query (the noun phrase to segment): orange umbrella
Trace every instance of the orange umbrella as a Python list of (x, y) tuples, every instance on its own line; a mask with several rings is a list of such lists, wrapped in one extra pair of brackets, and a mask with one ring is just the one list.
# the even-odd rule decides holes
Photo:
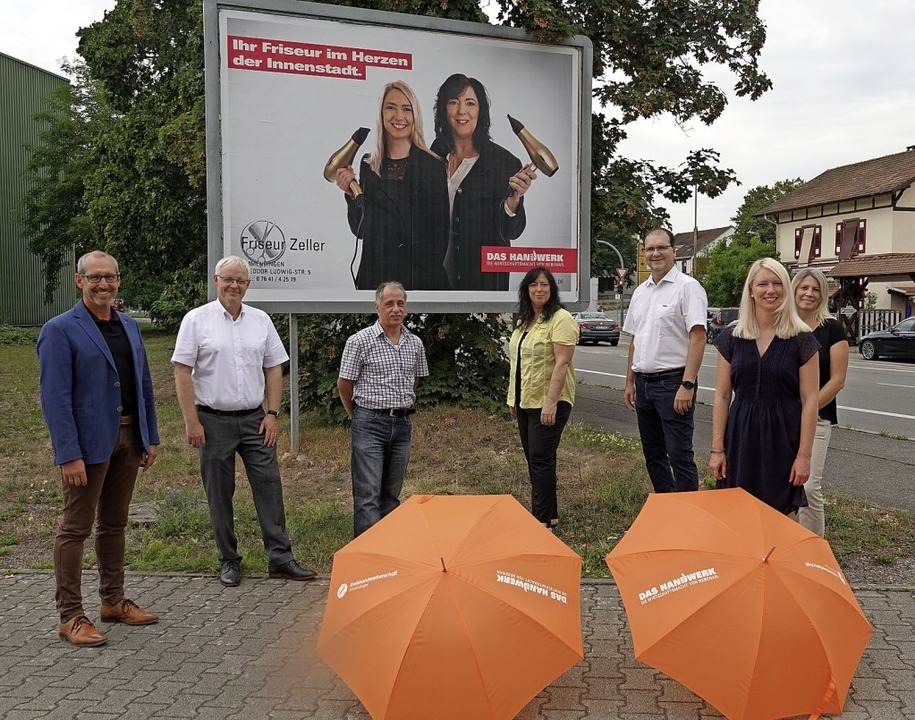
[(316, 651), (352, 689), (373, 718), (485, 719), (513, 717), (545, 686), (583, 658), (580, 610), (581, 558), (534, 519), (512, 496), (415, 496), (335, 554), (326, 609)]
[(825, 540), (738, 488), (722, 490), (651, 495), (629, 531), (605, 559), (619, 586), (631, 627), (635, 657), (678, 680), (734, 720), (762, 720), (803, 714), (840, 713), (857, 664), (873, 632)]

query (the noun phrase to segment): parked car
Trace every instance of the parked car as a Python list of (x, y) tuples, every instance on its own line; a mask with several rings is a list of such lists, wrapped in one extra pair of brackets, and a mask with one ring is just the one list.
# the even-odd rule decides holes
[(707, 342), (710, 343), (714, 341), (718, 334), (727, 326), (738, 319), (739, 307), (730, 307), (726, 308), (718, 308), (708, 324), (707, 329)]
[(887, 330), (877, 331), (867, 334), (859, 340), (858, 345), (861, 356), (867, 360), (874, 360), (879, 357), (894, 358), (915, 359), (915, 315), (904, 320)]
[(620, 334), (618, 321), (611, 318), (602, 312), (576, 312), (571, 314), (579, 326), (579, 345), (589, 341), (594, 344), (603, 341), (609, 342), (613, 346), (618, 346)]
[(124, 302), (121, 298), (115, 298), (111, 306), (114, 310), (123, 312), (126, 311), (126, 306)]

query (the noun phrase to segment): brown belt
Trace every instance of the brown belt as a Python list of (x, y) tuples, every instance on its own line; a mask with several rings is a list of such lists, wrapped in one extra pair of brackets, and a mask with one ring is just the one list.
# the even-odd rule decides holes
[(128, 426), (132, 424), (133, 420), (131, 415), (121, 415), (120, 418), (120, 426)]

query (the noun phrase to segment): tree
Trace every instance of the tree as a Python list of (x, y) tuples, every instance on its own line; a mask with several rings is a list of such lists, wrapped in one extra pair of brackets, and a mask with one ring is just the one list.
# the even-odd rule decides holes
[(735, 232), (731, 239), (732, 243), (747, 244), (755, 238), (774, 247), (776, 242), (776, 225), (766, 218), (756, 216), (757, 213), (802, 185), (803, 181), (798, 178), (779, 181), (770, 186), (757, 186), (747, 192), (741, 205), (731, 219), (735, 226)]
[(748, 266), (757, 259), (764, 257), (778, 258), (776, 243), (776, 226), (770, 221), (755, 215), (761, 210), (803, 184), (801, 179), (779, 181), (770, 186), (758, 186), (748, 191), (736, 213), (731, 219), (735, 226), (735, 232), (727, 244), (717, 245), (709, 254), (707, 272), (700, 278), (707, 292), (710, 306), (735, 306), (739, 304)]
[(733, 307), (739, 305), (748, 267), (756, 260), (762, 257), (778, 258), (774, 246), (754, 238), (747, 244), (732, 244), (726, 248), (722, 243), (710, 252), (710, 265), (708, 273), (702, 281), (707, 293), (709, 305), (715, 307)]
[[(67, 202), (57, 204), (53, 184), (30, 205), (33, 246), (49, 270), (61, 257), (43, 228), (65, 228), (56, 241), (71, 241), (78, 252), (97, 246), (115, 254), (139, 283), (130, 283), (132, 302), (152, 307), (160, 319), (173, 316), (182, 302), (194, 304), (197, 288), (188, 286), (189, 270), (206, 266), (206, 218), (202, 16), (200, 0), (119, 0), (103, 19), (80, 31), (79, 52), (85, 60), (85, 70), (74, 77), (76, 86), (67, 119), (48, 140), (55, 161), (35, 168), (37, 173), (63, 168), (72, 182)], [(707, 67), (725, 67), (735, 76), (735, 94), (756, 99), (772, 85), (757, 63), (766, 35), (758, 13), (758, 0), (694, 0), (690, 3), (654, 0), (498, 0), (498, 23), (525, 29), (546, 42), (579, 33), (591, 37), (594, 50), (594, 97), (602, 110), (592, 118), (592, 251), (598, 238), (632, 239), (667, 219), (666, 213), (654, 203), (658, 196), (677, 202), (688, 200), (694, 187), (713, 198), (736, 180), (733, 170), (718, 168), (718, 154), (709, 148), (692, 152), (675, 168), (623, 157), (619, 150), (630, 122), (667, 113), (683, 124), (697, 119), (707, 125), (719, 117), (728, 102), (725, 91), (704, 73)], [(440, 347), (451, 366), (468, 346), (494, 353), (474, 360), (493, 370), (480, 378), (468, 364), (457, 364), (456, 384), (467, 377), (472, 395), (497, 399), (504, 390), (505, 367), (499, 322), (467, 320), (465, 332), (444, 331), (441, 341), (461, 344)], [(486, 19), (477, 0), (355, 0), (338, 4), (480, 22)], [(429, 319), (429, 327), (441, 331), (454, 317)], [(309, 320), (324, 328), (331, 321), (319, 316)]]

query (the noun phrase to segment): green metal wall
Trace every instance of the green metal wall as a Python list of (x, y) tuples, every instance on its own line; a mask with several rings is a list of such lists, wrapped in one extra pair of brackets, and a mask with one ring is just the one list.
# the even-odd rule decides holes
[(46, 108), (48, 96), (54, 89), (68, 80), (0, 53), (0, 264), (10, 280), (0, 283), (0, 323), (25, 326), (38, 325), (72, 306), (77, 297), (73, 281), (75, 263), (70, 252), (70, 263), (61, 271), (59, 287), (50, 305), (44, 305), (44, 281), (39, 260), (29, 252), (22, 225), (15, 220), (13, 210), (18, 211), (28, 188), (26, 173), (30, 155), (23, 145), (39, 143), (41, 126), (33, 120), (34, 114)]

